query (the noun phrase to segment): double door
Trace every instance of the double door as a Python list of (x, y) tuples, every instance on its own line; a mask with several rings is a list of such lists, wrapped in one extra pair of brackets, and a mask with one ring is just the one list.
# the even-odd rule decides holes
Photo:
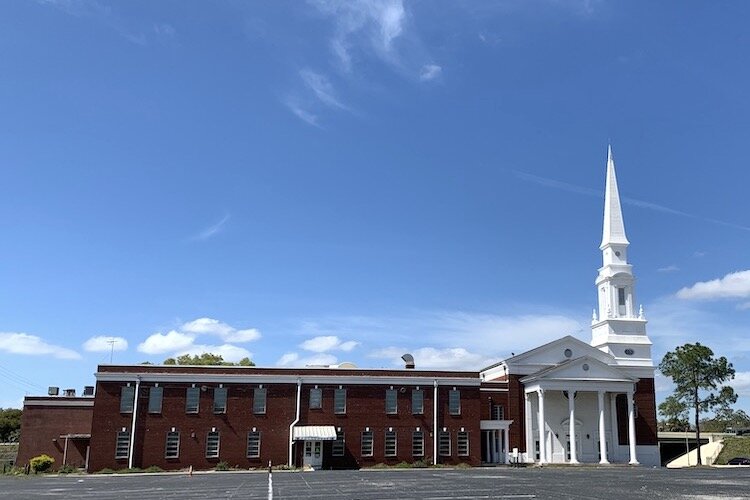
[(312, 467), (314, 469), (318, 469), (322, 467), (323, 451), (322, 441), (304, 441), (303, 465)]

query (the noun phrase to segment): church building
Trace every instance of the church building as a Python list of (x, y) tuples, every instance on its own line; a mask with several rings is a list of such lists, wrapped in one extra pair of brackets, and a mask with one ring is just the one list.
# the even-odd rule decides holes
[(590, 344), (569, 335), (477, 371), (415, 370), (414, 361), (406, 354), (404, 369), (361, 369), (349, 364), (321, 367), (290, 368), (136, 365), (99, 365), (94, 392), (78, 398), (66, 390), (67, 396), (26, 397), (18, 461), (19, 465), (42, 452), (57, 458), (56, 466), (73, 465), (91, 471), (156, 466), (166, 470), (215, 468), (221, 462), (242, 468), (282, 465), (318, 468), (354, 468), (397, 463), (490, 465), (517, 462), (544, 464), (614, 463), (658, 465), (654, 368), (643, 309), (635, 304), (635, 281), (627, 255), (628, 249), (612, 153), (608, 150), (601, 265), (595, 282), (599, 308), (593, 312)]

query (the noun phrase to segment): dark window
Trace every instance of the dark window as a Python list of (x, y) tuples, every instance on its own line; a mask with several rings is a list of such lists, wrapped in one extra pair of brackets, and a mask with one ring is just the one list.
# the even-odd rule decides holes
[(151, 387), (149, 390), (149, 394), (148, 413), (162, 413), (163, 387)]
[(424, 414), (424, 391), (419, 389), (414, 389), (412, 392), (412, 414)]
[(412, 437), (412, 456), (424, 456), (424, 433), (420, 431), (414, 431)]
[(135, 388), (132, 386), (123, 386), (121, 389), (120, 413), (132, 413), (134, 408)]
[(206, 458), (219, 458), (220, 436), (219, 432), (216, 431), (212, 431), (207, 433), (206, 448)]
[(332, 456), (344, 456), (345, 448), (345, 436), (343, 431), (339, 429), (336, 434), (336, 440), (332, 444)]
[(179, 457), (180, 436), (178, 431), (172, 431), (167, 433), (166, 438), (165, 454), (165, 458), (170, 459), (175, 459)]
[(450, 433), (446, 431), (439, 431), (439, 438), (438, 447), (440, 456), (451, 456), (451, 440)]
[(335, 390), (334, 397), (334, 412), (337, 414), (346, 414), (346, 389), (341, 388)]
[(261, 435), (260, 431), (249, 431), (247, 438), (247, 458), (260, 458)]
[(227, 405), (227, 388), (222, 387), (214, 388), (214, 401), (213, 412), (216, 414), (226, 413)]
[(386, 411), (387, 414), (397, 414), (397, 391), (394, 389), (386, 389), (386, 397), (385, 401)]
[(191, 387), (186, 389), (186, 413), (198, 413), (199, 411), (200, 388), (196, 387)]
[(130, 434), (129, 430), (124, 430), (117, 433), (115, 455), (115, 459), (127, 459), (129, 456)]
[(449, 392), (449, 413), (452, 415), (461, 415), (460, 394), (460, 390), (454, 389)]
[(457, 451), (459, 456), (469, 456), (469, 436), (468, 432), (463, 431), (459, 431), (457, 435)]
[(397, 435), (395, 431), (385, 431), (385, 456), (389, 457), (393, 457), (397, 456)]
[(621, 306), (625, 306), (626, 304), (626, 297), (625, 288), (618, 288), (618, 305)]
[(373, 431), (363, 431), (361, 437), (361, 455), (364, 457), (368, 457), (373, 456)]
[(310, 400), (309, 407), (312, 409), (318, 409), (322, 408), (322, 389), (318, 388), (311, 388), (310, 391)]
[(504, 420), (504, 407), (501, 405), (493, 405), (492, 408), (492, 419), (495, 420)]
[(253, 405), (253, 413), (258, 414), (266, 414), (266, 394), (267, 396), (266, 388), (254, 388)]

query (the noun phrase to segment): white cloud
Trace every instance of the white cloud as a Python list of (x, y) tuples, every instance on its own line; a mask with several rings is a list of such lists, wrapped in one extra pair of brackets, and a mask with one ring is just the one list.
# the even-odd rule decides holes
[(442, 73), (442, 67), (437, 65), (432, 64), (428, 64), (423, 66), (420, 73), (420, 81), (429, 81), (439, 77)]
[(339, 350), (348, 352), (354, 349), (360, 343), (356, 341), (349, 341), (343, 342), (336, 336), (318, 336), (305, 341), (300, 344), (301, 348), (309, 351), (321, 353), (333, 350)]
[(225, 214), (219, 221), (204, 229), (192, 237), (193, 240), (206, 240), (217, 234), (222, 231), (223, 228), (230, 218), (230, 214)]
[(167, 23), (163, 23), (159, 24), (154, 24), (153, 29), (156, 35), (170, 38), (175, 36), (176, 32), (175, 28), (171, 25)]
[(415, 364), (418, 369), (436, 369), (479, 370), (498, 360), (494, 358), (489, 358), (484, 355), (470, 352), (463, 348), (452, 348), (438, 349), (431, 347), (424, 347), (411, 350), (397, 347), (390, 347), (374, 351), (370, 356), (376, 358), (388, 359), (391, 365), (403, 367), (404, 363), (400, 356), (408, 352), (414, 356)]
[(337, 97), (334, 89), (328, 78), (324, 75), (315, 72), (309, 69), (304, 69), (300, 71), (300, 75), (304, 82), (312, 91), (317, 98), (319, 100), (327, 106), (343, 109), (348, 109)]
[(337, 357), (331, 354), (321, 353), (309, 357), (301, 358), (297, 353), (291, 352), (290, 353), (286, 353), (277, 361), (276, 365), (283, 367), (302, 367), (309, 366), (332, 365), (337, 364)]
[(290, 366), (294, 364), (299, 358), (298, 354), (294, 352), (286, 353), (281, 356), (281, 357), (276, 363), (277, 366)]
[(658, 268), (657, 271), (658, 272), (666, 273), (679, 271), (680, 269), (678, 266), (674, 265), (669, 265), (669, 266)]
[(722, 278), (704, 282), (698, 282), (691, 286), (683, 288), (677, 292), (677, 297), (682, 299), (693, 300), (711, 300), (733, 298), (746, 298), (750, 297), (750, 270), (746, 270), (727, 274)]
[(154, 354), (173, 353), (181, 350), (190, 348), (192, 346), (196, 336), (194, 334), (184, 333), (173, 330), (165, 334), (159, 333), (155, 333), (149, 336), (145, 341), (138, 345), (137, 350), (147, 354)]
[(393, 62), (397, 59), (393, 49), (394, 40), (401, 36), (404, 31), (407, 15), (402, 0), (314, 0), (310, 2), (317, 7), (320, 12), (334, 19), (335, 27), (335, 33), (331, 41), (331, 48), (345, 71), (351, 70), (353, 47), (364, 45), (386, 61)]
[(48, 343), (38, 336), (16, 332), (0, 332), (0, 349), (13, 354), (34, 355), (50, 355), (59, 359), (81, 359), (80, 354), (73, 350)]
[(307, 124), (320, 128), (319, 120), (318, 116), (303, 107), (296, 98), (291, 97), (287, 97), (283, 102), (292, 113)]
[(85, 341), (83, 345), (83, 349), (90, 352), (98, 352), (123, 351), (127, 350), (128, 346), (128, 342), (124, 337), (101, 336), (94, 336)]
[(238, 330), (227, 324), (215, 319), (204, 317), (183, 324), (180, 329), (183, 332), (199, 335), (216, 335), (228, 342), (248, 342), (257, 340), (261, 337), (261, 333), (255, 328)]
[(737, 308), (740, 310), (749, 310), (750, 308), (750, 302), (745, 302), (747, 303), (742, 303), (737, 305)]
[(726, 384), (733, 387), (736, 393), (740, 396), (750, 397), (750, 371), (739, 371), (735, 373), (735, 378)]

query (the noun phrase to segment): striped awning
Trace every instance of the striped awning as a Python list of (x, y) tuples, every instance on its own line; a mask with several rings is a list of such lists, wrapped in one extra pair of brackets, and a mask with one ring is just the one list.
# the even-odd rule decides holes
[(293, 440), (308, 440), (313, 441), (332, 440), (336, 440), (336, 428), (333, 426), (295, 426), (293, 430)]

